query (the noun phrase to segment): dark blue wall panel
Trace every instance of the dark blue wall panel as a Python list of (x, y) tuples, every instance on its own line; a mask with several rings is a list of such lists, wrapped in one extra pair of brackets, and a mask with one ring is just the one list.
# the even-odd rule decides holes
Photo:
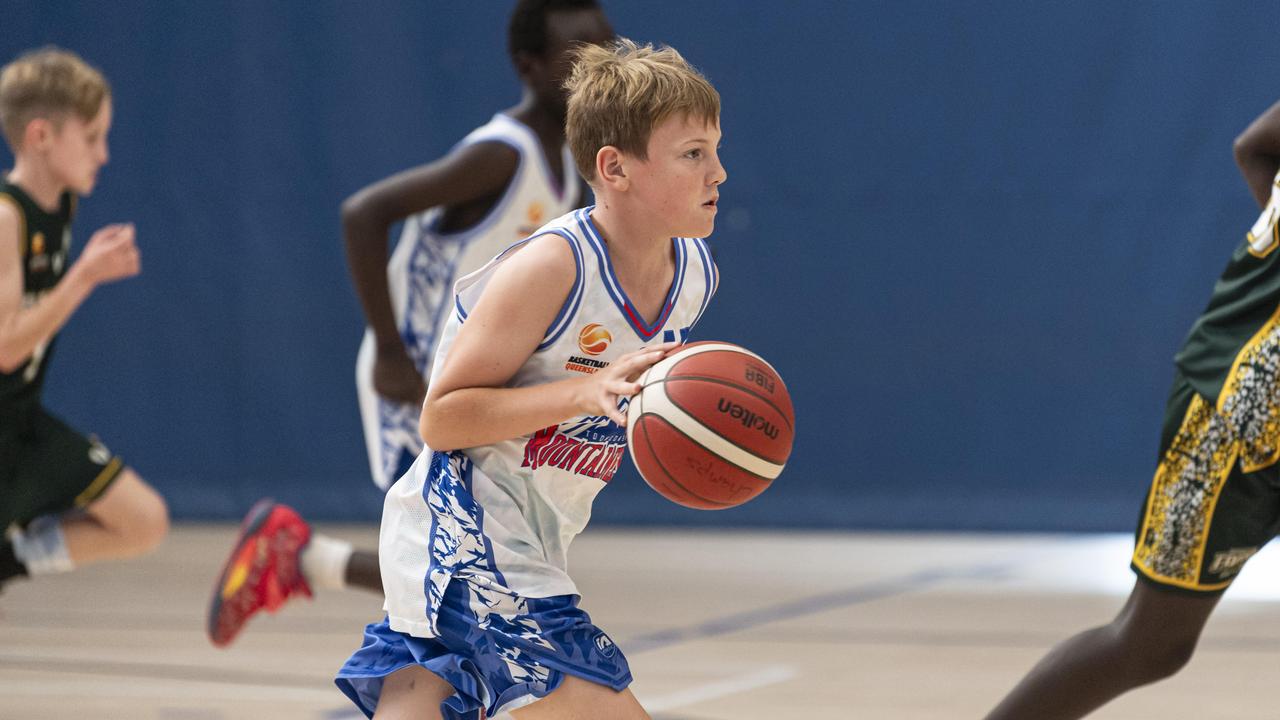
[[(792, 385), (800, 431), (791, 466), (769, 492), (741, 509), (716, 513), (689, 512), (659, 499), (628, 469), (596, 503), (599, 521), (821, 527), (1128, 529), (1151, 473), (1171, 357), (1256, 210), (1230, 159), (1231, 139), (1280, 94), (1267, 72), (1278, 60), (1266, 3), (762, 2), (608, 3), (615, 26), (630, 37), (673, 44), (708, 74), (723, 94), (724, 159), (729, 171), (715, 243), (723, 276), (721, 292), (697, 336), (738, 341), (771, 359)], [(363, 323), (344, 268), (337, 214), (340, 199), (370, 181), (437, 156), (496, 110), (518, 101), (519, 88), (505, 56), (505, 3), (326, 2), (4, 2), (0, 57), (51, 41), (74, 49), (105, 70), (116, 88), (113, 158), (94, 197), (83, 203), (76, 236), (111, 221), (135, 220), (144, 254), (143, 277), (99, 291), (66, 328), (47, 402), (77, 425), (96, 432), (162, 490), (180, 518), (233, 518), (262, 494), (273, 494), (320, 518), (375, 519), (381, 500), (368, 479), (351, 377)]]

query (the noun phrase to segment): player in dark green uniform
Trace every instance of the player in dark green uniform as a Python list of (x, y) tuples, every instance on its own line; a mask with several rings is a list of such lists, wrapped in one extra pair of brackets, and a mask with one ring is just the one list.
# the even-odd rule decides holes
[(1221, 596), (1247, 560), (1280, 531), (1280, 323), (1280, 174), (1280, 106), (1279, 102), (1253, 122), (1235, 142), (1236, 160), (1263, 212), (1237, 248), (1215, 287), (1207, 308), (1193, 326), (1175, 361), (1178, 370), (1166, 411), (1158, 467), (1141, 511), (1131, 565), (1139, 578), (1125, 606), (1110, 624), (1078, 634), (1053, 649), (987, 717), (991, 720), (1079, 718), (1130, 689), (1171, 676), (1190, 660), (1202, 629)]
[(39, 400), (57, 332), (97, 286), (137, 274), (141, 268), (132, 225), (112, 225), (95, 232), (74, 264), (68, 265), (69, 229), (77, 196), (90, 194), (108, 157), (107, 138), (112, 112), (110, 91), (101, 74), (72, 53), (49, 47), (22, 56), (0, 70), (0, 124), (16, 162), (0, 183), (0, 531), (10, 527), (12, 540), (0, 540), (0, 584), (19, 576), (66, 571), (91, 562), (140, 554), (154, 548), (168, 531), (167, 510), (161, 497), (99, 442), (81, 435), (46, 411)]

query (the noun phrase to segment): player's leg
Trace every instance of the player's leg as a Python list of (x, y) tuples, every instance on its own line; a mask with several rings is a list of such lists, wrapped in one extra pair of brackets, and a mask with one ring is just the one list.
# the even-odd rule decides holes
[(1081, 633), (1061, 643), (1039, 662), (988, 716), (986, 720), (1062, 720), (1081, 717), (1128, 690), (1174, 675), (1191, 658), (1201, 631), (1221, 596), (1196, 597), (1168, 592), (1139, 580), (1123, 609), (1111, 623)]
[(1190, 660), (1201, 632), (1218, 601), (1248, 558), (1275, 535), (1280, 525), (1280, 475), (1274, 462), (1250, 463), (1251, 447), (1237, 439), (1236, 422), (1218, 413), (1215, 405), (1196, 394), (1178, 377), (1167, 409), (1161, 459), (1140, 514), (1132, 566), (1140, 577), (1127, 603), (1112, 623), (1076, 635), (1052, 650), (989, 716), (988, 720), (1078, 718), (1126, 691), (1173, 675)]
[(383, 589), (377, 551), (373, 550), (353, 550), (349, 557), (345, 567), (344, 577), (346, 585), (365, 589), (379, 594), (383, 594)]
[(214, 588), (207, 619), (208, 632), (215, 645), (224, 646), (232, 642), (249, 619), (261, 611), (276, 612), (288, 599), (311, 596), (316, 589), (338, 589), (357, 587), (382, 595), (382, 587), (377, 552), (373, 550), (356, 550), (348, 541), (314, 532), (308, 523), (291, 507), (265, 499), (255, 504), (247, 514)]
[(454, 694), (454, 688), (442, 678), (418, 665), (410, 665), (392, 673), (385, 678), (373, 720), (436, 720), (442, 717), (440, 706), (443, 701)]
[(71, 560), (77, 566), (104, 560), (131, 557), (143, 554), (155, 548), (167, 534), (169, 526), (167, 507), (161, 495), (126, 466), (101, 496), (86, 506), (83, 513), (74, 513), (62, 516), (61, 527)]
[(97, 440), (87, 438), (41, 409), (21, 438), (13, 438), (12, 483), (7, 487), (4, 520), (20, 527), (0, 549), (0, 581), (17, 575), (57, 573), (97, 561), (135, 556), (155, 548), (167, 533), (168, 515), (164, 500)]
[(518, 720), (597, 720), (604, 717), (613, 720), (648, 720), (649, 716), (628, 688), (616, 691), (609, 687), (566, 674), (562, 684), (546, 697), (522, 708), (512, 711), (512, 715)]

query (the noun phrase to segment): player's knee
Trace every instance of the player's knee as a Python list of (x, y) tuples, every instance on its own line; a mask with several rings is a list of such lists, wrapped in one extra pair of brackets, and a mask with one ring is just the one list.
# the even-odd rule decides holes
[(1120, 637), (1125, 647), (1124, 652), (1138, 685), (1153, 683), (1173, 676), (1185, 667), (1193, 656), (1197, 645), (1198, 632), (1188, 629), (1184, 631), (1176, 627), (1167, 627), (1155, 632), (1143, 631), (1130, 627), (1121, 629)]
[(128, 522), (121, 525), (121, 529), (126, 536), (129, 549), (136, 554), (143, 554), (155, 549), (167, 535), (169, 530), (169, 515), (167, 505), (161, 495), (135, 475), (139, 489), (133, 493)]
[(1176, 674), (1187, 665), (1194, 654), (1196, 646), (1195, 639), (1165, 643), (1153, 648), (1147, 654), (1145, 665), (1149, 670), (1146, 682), (1153, 682), (1171, 677)]
[(138, 540), (143, 552), (148, 552), (156, 548), (168, 534), (170, 526), (169, 514), (167, 504), (159, 494), (153, 492), (147, 502), (143, 512), (138, 533)]

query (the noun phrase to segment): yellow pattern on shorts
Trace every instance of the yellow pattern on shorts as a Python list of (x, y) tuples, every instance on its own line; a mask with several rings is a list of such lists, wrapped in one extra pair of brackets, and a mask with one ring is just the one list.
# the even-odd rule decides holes
[(1171, 585), (1200, 590), (1214, 590), (1226, 587), (1231, 581), (1204, 585), (1200, 580), (1205, 545), (1219, 494), (1238, 458), (1243, 472), (1257, 472), (1280, 461), (1280, 309), (1239, 352), (1215, 405), (1194, 394), (1179, 430), (1156, 471), (1132, 562), (1149, 576)]
[(1229, 421), (1241, 443), (1241, 467), (1244, 472), (1253, 472), (1270, 466), (1280, 460), (1280, 312), (1276, 312), (1238, 355), (1227, 377), (1217, 403), (1218, 412)]
[(1210, 519), (1220, 491), (1238, 456), (1238, 445), (1224, 418), (1202, 396), (1194, 395), (1181, 427), (1157, 469), (1142, 527), (1132, 561), (1148, 575), (1174, 585), (1199, 589), (1212, 589), (1198, 583)]

